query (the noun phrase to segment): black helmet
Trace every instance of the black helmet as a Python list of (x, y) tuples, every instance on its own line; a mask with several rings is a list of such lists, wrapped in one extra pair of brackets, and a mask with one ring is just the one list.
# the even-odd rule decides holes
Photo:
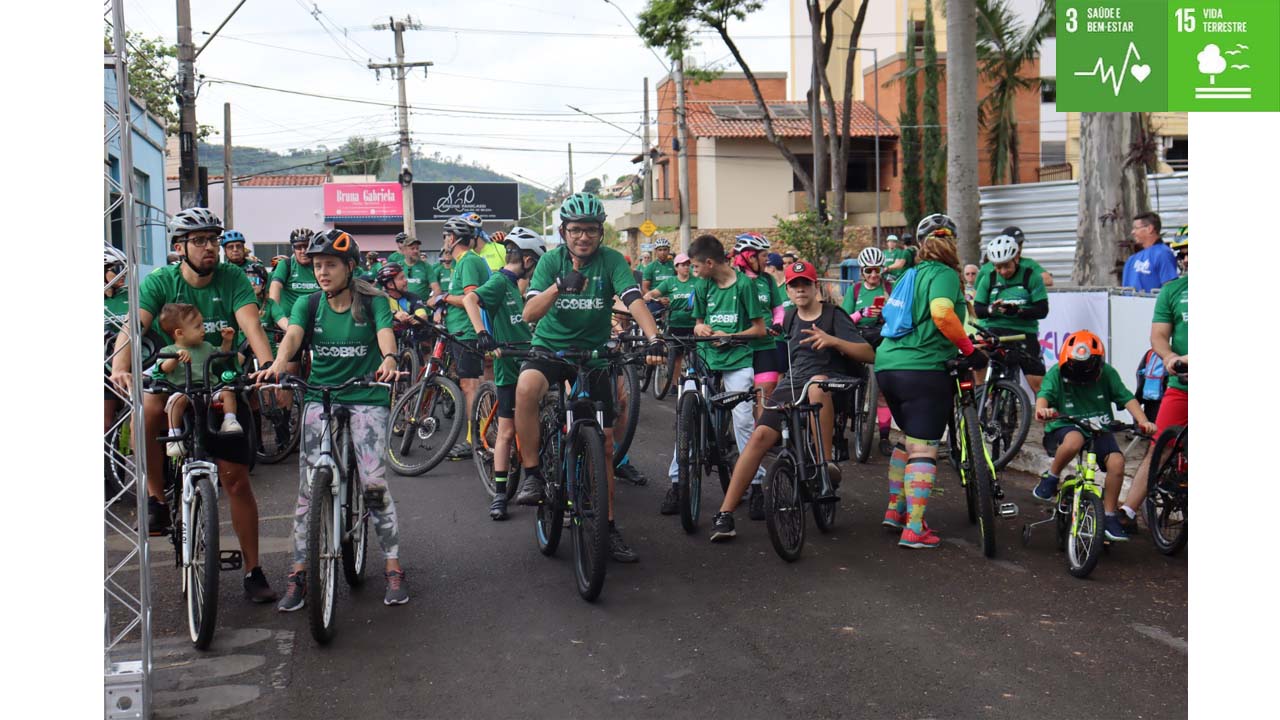
[(290, 232), (290, 243), (308, 242), (309, 243), (315, 234), (313, 230), (306, 228), (297, 228)]
[(1017, 243), (1020, 248), (1025, 243), (1025, 236), (1021, 228), (1017, 226), (1010, 226), (1003, 229), (1000, 234), (1006, 236), (1013, 238)]
[(307, 256), (328, 255), (359, 263), (359, 250), (358, 245), (352, 236), (346, 232), (339, 229), (330, 229), (312, 236), (306, 252)]
[(269, 275), (265, 268), (259, 264), (246, 263), (243, 270), (253, 286), (265, 288), (269, 282)]
[(939, 231), (949, 231), (950, 237), (954, 239), (957, 234), (957, 229), (953, 220), (945, 214), (939, 213), (935, 213), (927, 216), (920, 220), (917, 226), (915, 236), (918, 241), (922, 242), (932, 234)]
[(444, 224), (443, 232), (450, 233), (460, 240), (465, 240), (469, 242), (476, 234), (476, 228), (460, 216), (448, 219)]
[(403, 269), (401, 265), (397, 263), (388, 263), (380, 268), (376, 275), (375, 280), (379, 286), (386, 286), (398, 275), (402, 273)]

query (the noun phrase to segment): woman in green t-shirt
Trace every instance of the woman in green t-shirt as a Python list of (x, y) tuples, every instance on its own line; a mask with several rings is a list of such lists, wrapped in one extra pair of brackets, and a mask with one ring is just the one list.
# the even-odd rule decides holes
[(916, 235), (920, 240), (916, 264), (899, 282), (912, 282), (914, 291), (909, 299), (889, 299), (885, 313), (910, 309), (910, 328), (904, 335), (884, 339), (876, 353), (877, 379), (893, 417), (907, 438), (893, 449), (889, 471), (890, 498), (883, 525), (903, 529), (898, 545), (911, 548), (936, 548), (941, 539), (924, 524), (923, 516), (936, 476), (938, 446), (952, 413), (954, 385), (946, 369), (946, 362), (963, 354), (972, 370), (985, 367), (988, 359), (963, 332), (965, 306), (957, 254), (955, 223), (944, 214), (932, 214), (920, 221)]
[[(858, 257), (861, 279), (850, 286), (843, 300), (842, 309), (849, 314), (859, 332), (866, 341), (874, 347), (878, 347), (881, 342), (880, 330), (884, 323), (882, 309), (892, 290), (891, 284), (883, 278), (883, 269), (886, 259), (883, 251), (873, 246), (862, 249)], [(880, 439), (880, 450), (883, 455), (890, 456), (893, 451), (889, 438), (891, 415), (882, 393), (878, 399), (877, 417)]]
[[(662, 281), (643, 296), (646, 301), (655, 300), (668, 307), (668, 331), (671, 335), (682, 336), (692, 336), (694, 325), (692, 298), (695, 288), (696, 280), (691, 273), (691, 262), (688, 254), (680, 253), (674, 258), (675, 276)], [(680, 377), (682, 354), (674, 347), (671, 351), (676, 353), (674, 369), (671, 376), (676, 378)]]
[[(268, 380), (285, 371), (288, 358), (302, 344), (310, 326), (313, 361), (307, 381), (318, 385), (334, 385), (373, 374), (378, 381), (387, 382), (396, 376), (396, 344), (389, 305), (381, 292), (355, 275), (360, 250), (348, 233), (335, 229), (314, 235), (307, 249), (322, 295), (314, 307), (307, 299), (294, 304), (288, 328), (271, 367), (258, 373), (256, 378)], [(333, 394), (333, 405), (347, 409), (357, 469), (365, 487), (364, 498), (385, 557), (387, 586), (384, 603), (388, 605), (407, 603), (408, 594), (398, 556), (398, 520), (386, 478), (387, 423), (389, 412), (389, 392), (383, 387), (356, 387)], [(306, 521), (310, 500), (310, 467), (318, 462), (322, 431), (320, 394), (309, 390), (304, 408), (299, 468), (300, 479), (293, 534), (293, 567), (288, 577), (287, 590), (277, 609), (287, 613), (305, 606), (306, 570)]]

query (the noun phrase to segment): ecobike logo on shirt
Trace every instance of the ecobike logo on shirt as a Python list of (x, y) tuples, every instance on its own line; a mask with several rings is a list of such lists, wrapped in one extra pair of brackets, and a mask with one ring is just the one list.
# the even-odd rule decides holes
[(318, 356), (323, 357), (343, 358), (362, 357), (367, 356), (369, 349), (367, 345), (316, 345), (313, 349), (313, 353)]
[(509, 321), (512, 326), (517, 326), (523, 323), (523, 319), (522, 315), (509, 315)]
[(207, 334), (214, 334), (219, 332), (224, 327), (230, 327), (226, 321), (210, 321), (206, 320), (203, 324), (204, 332)]
[(304, 290), (311, 291), (315, 291), (320, 289), (318, 283), (314, 282), (296, 281), (292, 283), (292, 289), (296, 291)]
[(738, 313), (721, 313), (711, 315), (708, 317), (709, 324), (726, 324), (730, 325), (738, 323)]
[(601, 298), (577, 298), (561, 297), (556, 299), (556, 307), (560, 309), (571, 310), (594, 310), (605, 309), (604, 300)]

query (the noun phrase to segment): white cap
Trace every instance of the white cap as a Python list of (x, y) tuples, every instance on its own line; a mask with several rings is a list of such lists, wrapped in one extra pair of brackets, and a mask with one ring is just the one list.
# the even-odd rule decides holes
[(891, 241), (895, 242), (899, 241), (898, 235), (894, 234), (889, 234), (886, 239), (886, 241)]

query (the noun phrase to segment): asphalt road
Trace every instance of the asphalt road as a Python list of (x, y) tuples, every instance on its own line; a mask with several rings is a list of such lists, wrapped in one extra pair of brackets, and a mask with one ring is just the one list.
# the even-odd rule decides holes
[[(658, 403), (647, 397), (633, 459), (652, 480), (646, 487), (619, 485), (618, 523), (642, 559), (638, 565), (611, 565), (600, 601), (585, 604), (574, 590), (567, 533), (557, 557), (545, 558), (535, 548), (531, 509), (516, 507), (507, 523), (487, 519), (487, 499), (470, 462), (448, 462), (422, 478), (393, 478), (392, 487), (401, 520), (401, 554), (413, 597), (406, 606), (385, 607), (376, 540), (370, 552), (370, 583), (360, 591), (341, 590), (339, 634), (330, 647), (318, 647), (309, 634), (305, 612), (286, 614), (242, 600), (238, 573), (223, 572), (218, 632), (208, 653), (190, 649), (168, 541), (153, 540), (156, 717), (282, 718), (305, 717), (598, 717), (1171, 718), (1187, 715), (1187, 559), (1158, 555), (1145, 535), (1110, 550), (1088, 581), (1070, 577), (1048, 525), (1024, 548), (1019, 537), (1023, 521), (1041, 517), (1029, 498), (1030, 476), (1007, 474), (1005, 488), (1022, 509), (1021, 518), (999, 521), (999, 558), (981, 557), (955, 474), (946, 465), (926, 518), (945, 541), (937, 550), (903, 550), (879, 523), (887, 497), (886, 460), (877, 454), (869, 465), (844, 464), (843, 497), (835, 531), (822, 536), (811, 521), (802, 559), (786, 564), (772, 550), (765, 525), (737, 512), (738, 539), (720, 546), (708, 542), (710, 513), (720, 501), (718, 482), (705, 482), (703, 529), (696, 535), (684, 534), (677, 518), (658, 515), (672, 443), (673, 402)], [(277, 589), (284, 584), (297, 476), (296, 457), (255, 470), (265, 569)], [(223, 548), (237, 547), (229, 523), (223, 521)]]

